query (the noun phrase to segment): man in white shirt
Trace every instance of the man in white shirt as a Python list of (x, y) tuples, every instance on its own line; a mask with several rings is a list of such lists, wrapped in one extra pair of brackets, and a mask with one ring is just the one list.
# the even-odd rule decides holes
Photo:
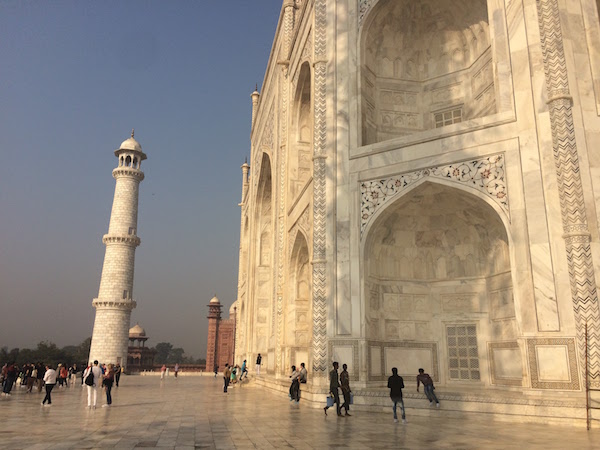
[(43, 380), (45, 384), (46, 394), (42, 403), (40, 404), (43, 406), (51, 406), (52, 401), (51, 400), (51, 392), (54, 387), (56, 383), (57, 377), (57, 372), (48, 365), (46, 365), (46, 371), (44, 375)]
[[(85, 371), (83, 378), (86, 385), (88, 394), (87, 407), (90, 408), (96, 409), (98, 387), (102, 385), (102, 371), (98, 364), (98, 360), (94, 360), (93, 365), (88, 366)], [(92, 379), (88, 379), (88, 376), (92, 377)], [(93, 405), (92, 402), (92, 396), (93, 398)]]

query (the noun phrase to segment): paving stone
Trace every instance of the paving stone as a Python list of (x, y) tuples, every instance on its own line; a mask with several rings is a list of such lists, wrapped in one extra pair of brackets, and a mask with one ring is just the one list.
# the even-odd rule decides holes
[(87, 396), (85, 390), (78, 386), (53, 392), (53, 406), (45, 409), (39, 405), (43, 394), (26, 395), (18, 389), (10, 398), (0, 398), (0, 449), (20, 450), (117, 448), (122, 449), (145, 448), (202, 449), (274, 449), (285, 448), (304, 449), (347, 448), (355, 449), (398, 448), (463, 449), (555, 449), (576, 448), (580, 450), (598, 448), (600, 430), (579, 428), (493, 421), (474, 415), (459, 419), (445, 416), (442, 409), (435, 417), (411, 416), (407, 409), (408, 425), (393, 423), (391, 408), (389, 414), (357, 412), (351, 417), (324, 416), (321, 410), (301, 402), (298, 408), (290, 409), (285, 395), (274, 393), (252, 385), (223, 394), (220, 381), (210, 377), (184, 377), (162, 381), (153, 377), (122, 377), (122, 385), (113, 391), (113, 407), (90, 410), (85, 408)]

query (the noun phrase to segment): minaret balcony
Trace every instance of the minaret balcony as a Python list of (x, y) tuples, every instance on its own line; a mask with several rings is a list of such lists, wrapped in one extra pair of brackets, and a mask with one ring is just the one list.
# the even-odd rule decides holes
[(98, 308), (98, 307), (103, 308), (113, 308), (125, 310), (132, 310), (137, 306), (137, 302), (131, 299), (104, 299), (94, 298), (92, 303), (93, 307)]
[(131, 167), (121, 166), (116, 168), (112, 172), (113, 178), (126, 177), (130, 177), (135, 178), (141, 181), (145, 178), (144, 174), (141, 170)]
[(135, 247), (139, 246), (141, 242), (140, 238), (134, 235), (116, 235), (104, 234), (102, 241), (105, 245), (112, 244), (127, 244)]

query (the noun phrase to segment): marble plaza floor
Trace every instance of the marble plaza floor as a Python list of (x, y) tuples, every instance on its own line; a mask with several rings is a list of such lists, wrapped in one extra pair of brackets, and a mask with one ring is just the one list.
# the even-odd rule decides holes
[(443, 404), (438, 415), (430, 418), (407, 415), (408, 425), (394, 423), (391, 408), (388, 414), (356, 411), (351, 417), (337, 417), (333, 408), (325, 418), (322, 409), (309, 408), (307, 404), (293, 405), (286, 397), (250, 384), (230, 389), (228, 394), (222, 393), (222, 379), (209, 377), (170, 377), (163, 382), (157, 377), (128, 376), (122, 378), (120, 387), (113, 390), (113, 407), (100, 408), (106, 397), (99, 392), (98, 409), (86, 409), (86, 390), (79, 386), (53, 390), (53, 407), (40, 407), (43, 394), (26, 394), (23, 389), (14, 388), (11, 398), (0, 397), (0, 449), (32, 449), (111, 448), (238, 449), (261, 448), (327, 449), (336, 448), (366, 449), (377, 448), (402, 449), (587, 449), (600, 448), (600, 431), (558, 426), (496, 422), (475, 416), (465, 419), (443, 417)]

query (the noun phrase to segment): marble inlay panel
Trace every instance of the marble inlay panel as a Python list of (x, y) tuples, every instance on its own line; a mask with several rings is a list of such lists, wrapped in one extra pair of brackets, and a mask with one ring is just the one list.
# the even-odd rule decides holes
[(431, 167), (382, 179), (361, 181), (360, 185), (361, 199), (361, 236), (373, 216), (383, 205), (414, 184), (426, 178), (440, 179), (465, 186), (476, 190), (488, 196), (510, 217), (505, 171), (504, 154), (498, 154), (489, 157), (468, 161), (464, 161), (442, 166)]

